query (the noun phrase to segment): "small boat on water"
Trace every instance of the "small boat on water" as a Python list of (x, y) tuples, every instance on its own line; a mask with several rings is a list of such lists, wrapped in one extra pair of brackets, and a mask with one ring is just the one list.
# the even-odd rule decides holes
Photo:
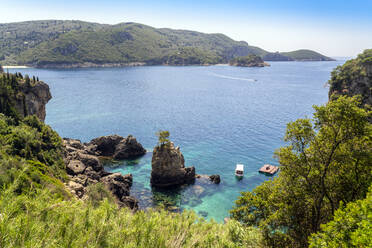
[(262, 173), (266, 175), (274, 175), (279, 169), (279, 167), (278, 166), (268, 165), (270, 164), (266, 164), (262, 166), (259, 170), (260, 173)]
[(235, 173), (236, 177), (241, 178), (243, 177), (244, 173), (244, 165), (242, 164), (237, 164), (236, 166)]

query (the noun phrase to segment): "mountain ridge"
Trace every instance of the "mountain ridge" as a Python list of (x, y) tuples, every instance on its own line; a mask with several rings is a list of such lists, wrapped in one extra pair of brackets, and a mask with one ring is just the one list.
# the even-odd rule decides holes
[[(76, 20), (41, 20), (13, 23), (0, 24), (0, 64), (27, 65), (37, 67), (56, 67), (113, 66), (121, 66), (136, 63), (151, 65), (204, 65), (222, 63), (226, 63), (233, 58), (241, 56), (257, 55), (263, 58), (270, 52), (243, 41), (236, 41), (221, 33), (215, 33), (211, 34), (188, 30), (164, 28), (157, 28), (134, 22), (125, 22), (112, 25), (87, 22)], [(332, 59), (310, 50), (319, 57), (315, 60), (332, 60)], [(281, 56), (293, 60), (297, 59), (292, 57), (294, 52), (290, 52), (285, 56)]]

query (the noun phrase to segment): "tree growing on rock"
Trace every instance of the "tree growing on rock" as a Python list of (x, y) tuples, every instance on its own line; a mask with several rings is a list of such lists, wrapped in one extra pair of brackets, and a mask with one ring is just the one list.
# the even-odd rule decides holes
[(158, 145), (160, 146), (164, 145), (168, 145), (170, 142), (169, 138), (170, 134), (169, 131), (165, 131), (165, 130), (163, 131), (161, 130), (156, 133), (156, 136), (158, 136)]

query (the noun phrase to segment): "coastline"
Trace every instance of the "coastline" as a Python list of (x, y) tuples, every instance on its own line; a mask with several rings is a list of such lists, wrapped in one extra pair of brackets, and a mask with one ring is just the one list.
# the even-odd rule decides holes
[[(109, 63), (99, 64), (88, 62), (83, 63), (65, 64), (56, 64), (52, 63), (43, 65), (3, 65), (2, 67), (5, 69), (25, 69), (29, 68), (50, 69), (66, 69), (89, 68), (102, 68), (126, 67), (149, 66), (205, 66), (234, 66), (227, 63), (207, 64), (163, 64), (155, 64), (143, 62), (119, 63)], [(294, 60), (292, 61), (274, 61), (277, 62), (330, 62), (331, 60)], [(262, 66), (258, 66), (260, 67), (267, 66), (271, 66), (265, 60)], [(268, 62), (273, 62), (272, 60)]]
[(8, 66), (1, 66), (5, 69), (18, 69), (33, 68), (29, 66), (25, 66), (21, 65), (23, 66), (14, 65), (10, 65)]

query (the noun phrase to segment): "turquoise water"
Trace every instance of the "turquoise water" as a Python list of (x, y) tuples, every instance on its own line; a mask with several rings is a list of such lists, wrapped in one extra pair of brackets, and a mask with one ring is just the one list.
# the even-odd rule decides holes
[[(173, 210), (192, 209), (209, 219), (221, 221), (225, 218), (241, 191), (251, 190), (268, 178), (258, 173), (258, 169), (265, 163), (278, 164), (272, 155), (275, 150), (284, 144), (282, 139), (287, 123), (306, 116), (311, 117), (313, 104), (323, 104), (327, 102), (328, 88), (324, 86), (330, 76), (331, 70), (345, 61), (328, 62), (272, 62), (271, 67), (259, 68), (245, 68), (225, 66), (215, 66), (203, 67), (199, 66), (177, 67), (164, 66), (90, 69), (17, 69), (24, 74), (36, 75), (49, 84), (53, 98), (47, 105), (47, 114), (46, 123), (50, 125), (63, 137), (78, 138), (85, 142), (102, 135), (117, 134), (124, 136), (132, 133), (150, 153), (136, 160), (106, 164), (106, 169), (110, 171), (133, 174), (134, 178), (132, 193), (139, 199), (141, 208), (162, 204)], [(187, 166), (195, 165), (197, 174), (221, 174), (221, 185), (210, 184), (207, 180), (197, 180), (195, 184), (162, 191), (150, 188), (151, 152), (157, 141), (155, 133), (159, 130), (170, 130), (172, 142), (181, 147)], [(236, 163), (243, 163), (245, 167), (245, 177), (239, 181), (233, 176)]]

